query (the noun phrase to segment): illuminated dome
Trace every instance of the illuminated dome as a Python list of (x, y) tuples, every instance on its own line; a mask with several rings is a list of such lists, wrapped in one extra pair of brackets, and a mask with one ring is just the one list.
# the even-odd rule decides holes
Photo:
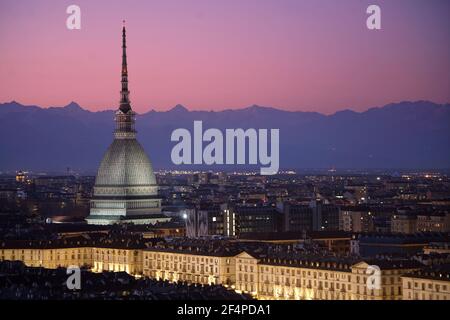
[[(141, 187), (146, 186), (155, 186), (156, 182), (152, 166), (143, 148), (136, 139), (115, 139), (106, 152), (100, 165), (97, 175), (95, 185), (96, 187), (107, 186)], [(154, 195), (157, 193), (150, 193)]]

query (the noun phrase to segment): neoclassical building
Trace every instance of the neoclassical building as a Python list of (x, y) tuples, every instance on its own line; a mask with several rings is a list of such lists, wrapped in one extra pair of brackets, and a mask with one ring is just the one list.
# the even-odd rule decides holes
[(104, 224), (122, 223), (150, 224), (171, 220), (161, 214), (161, 201), (158, 197), (156, 180), (151, 163), (143, 148), (136, 139), (135, 120), (135, 112), (132, 110), (129, 97), (126, 46), (126, 29), (123, 25), (122, 34), (122, 59), (121, 82), (121, 96), (119, 109), (115, 112), (115, 123), (114, 140), (107, 150), (100, 165), (96, 178), (93, 197), (91, 204), (90, 214), (86, 219), (89, 224)]
[[(447, 266), (432, 270), (422, 270), (423, 265), (416, 261), (392, 261), (382, 260), (374, 261), (327, 258), (295, 257), (291, 258), (263, 257), (236, 248), (226, 251), (227, 245), (212, 250), (207, 247), (193, 246), (156, 245), (148, 246), (143, 242), (123, 241), (110, 241), (93, 242), (89, 240), (53, 240), (49, 241), (21, 241), (9, 243), (0, 242), (0, 261), (23, 261), (26, 266), (52, 268), (74, 266), (85, 266), (96, 272), (112, 271), (117, 272), (126, 272), (137, 277), (148, 277), (154, 279), (205, 285), (212, 284), (220, 284), (240, 292), (252, 294), (256, 299), (296, 300), (450, 300), (450, 278)], [(375, 263), (380, 269), (379, 288), (370, 288), (367, 284), (368, 277), (367, 268)]]
[(403, 300), (450, 300), (450, 264), (443, 264), (445, 265), (432, 266), (422, 270), (418, 270), (405, 275), (402, 277), (403, 289)]
[[(236, 283), (235, 287), (237, 291), (251, 294), (258, 299), (269, 300), (399, 300), (403, 299), (402, 288), (402, 275), (409, 272), (419, 269), (419, 263), (413, 261), (405, 262), (375, 261), (370, 262), (360, 259), (354, 261), (350, 259), (294, 258), (283, 258), (269, 257), (259, 258), (247, 252), (242, 252), (235, 256), (236, 270)], [(380, 268), (380, 286), (376, 289), (369, 288), (367, 284), (368, 274), (366, 273), (368, 266), (376, 263)]]

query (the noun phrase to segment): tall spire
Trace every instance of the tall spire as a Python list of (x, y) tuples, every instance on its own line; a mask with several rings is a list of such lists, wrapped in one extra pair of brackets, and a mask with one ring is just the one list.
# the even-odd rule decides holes
[(127, 61), (126, 50), (126, 36), (125, 21), (123, 21), (122, 36), (122, 59), (121, 82), (121, 97), (119, 110), (116, 112), (115, 117), (116, 126), (115, 133), (115, 138), (120, 139), (134, 139), (136, 134), (134, 126), (135, 122), (135, 113), (132, 111), (129, 98), (128, 81)]
[(126, 35), (125, 20), (123, 20), (122, 37), (122, 60), (121, 83), (121, 96), (120, 105), (119, 109), (124, 113), (126, 113), (131, 110), (130, 100), (129, 100), (128, 79), (127, 63), (126, 46)]

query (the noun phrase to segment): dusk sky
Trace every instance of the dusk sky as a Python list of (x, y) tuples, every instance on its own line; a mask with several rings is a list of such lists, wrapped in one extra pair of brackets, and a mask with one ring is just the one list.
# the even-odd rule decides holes
[[(127, 19), (129, 78), (132, 106), (138, 112), (169, 109), (179, 103), (192, 110), (217, 110), (246, 107), (255, 104), (288, 110), (315, 111), (329, 114), (344, 109), (363, 111), (372, 107), (405, 100), (429, 100), (440, 103), (450, 103), (450, 0), (351, 0), (341, 1), (319, 0), (200, 0), (122, 1), (0, 0), (0, 88), (0, 103), (15, 100), (24, 104), (46, 106), (63, 106), (74, 100), (91, 111), (118, 108), (120, 85), (122, 20)], [(366, 9), (371, 3), (380, 5), (382, 12), (382, 31), (373, 31), (366, 28)], [(67, 30), (66, 25), (66, 9), (71, 3), (81, 7), (81, 30)]]

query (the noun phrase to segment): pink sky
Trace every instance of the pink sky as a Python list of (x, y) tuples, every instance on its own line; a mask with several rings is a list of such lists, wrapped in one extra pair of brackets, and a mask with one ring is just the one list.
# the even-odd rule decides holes
[[(406, 0), (384, 1), (349, 0), (343, 1), (319, 0), (193, 0), (130, 1), (40, 0), (33, 1), (0, 0), (0, 66), (0, 103), (15, 100), (21, 103), (45, 106), (62, 106), (73, 100), (89, 110), (115, 109), (119, 102), (121, 50), (121, 27), (123, 19), (127, 19), (129, 76), (132, 106), (136, 111), (167, 110), (179, 103), (193, 110), (220, 110), (228, 108), (240, 108), (255, 104), (290, 110), (314, 111), (330, 113), (343, 109), (365, 110), (370, 107), (405, 100), (429, 100), (440, 103), (450, 102), (450, 0)], [(382, 31), (369, 31), (366, 27), (366, 9), (369, 4), (380, 4), (382, 11)], [(82, 30), (67, 30), (66, 25), (66, 7), (71, 4), (80, 5), (82, 13)]]

